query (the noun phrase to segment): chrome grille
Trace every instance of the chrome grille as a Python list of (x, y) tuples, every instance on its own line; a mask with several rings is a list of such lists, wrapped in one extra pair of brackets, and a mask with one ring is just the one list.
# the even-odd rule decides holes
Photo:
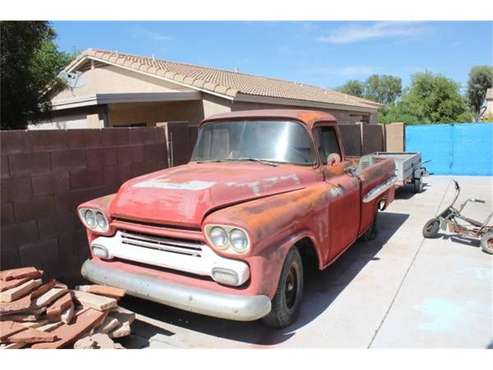
[(133, 233), (126, 231), (122, 231), (120, 232), (122, 244), (145, 248), (160, 250), (160, 251), (195, 257), (202, 257), (202, 247), (200, 242), (189, 241), (189, 240), (176, 239), (137, 233)]

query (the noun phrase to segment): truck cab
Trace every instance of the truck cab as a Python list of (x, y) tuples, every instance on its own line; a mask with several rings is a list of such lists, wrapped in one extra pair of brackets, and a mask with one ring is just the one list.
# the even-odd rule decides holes
[(359, 238), (373, 236), (378, 210), (386, 207), (394, 198), (395, 166), (392, 160), (369, 155), (358, 158), (345, 158), (335, 117), (327, 113), (301, 110), (257, 110), (228, 113), (209, 117), (201, 123), (196, 144), (189, 163), (137, 177), (124, 183), (116, 193), (81, 204), (78, 208), (80, 218), (86, 228), (91, 256), (82, 266), (82, 275), (91, 281), (125, 289), (128, 294), (197, 313), (231, 320), (250, 321), (260, 319), (272, 327), (283, 327), (292, 323), (296, 318), (302, 303), (304, 266), (312, 262), (321, 271), (333, 262)]

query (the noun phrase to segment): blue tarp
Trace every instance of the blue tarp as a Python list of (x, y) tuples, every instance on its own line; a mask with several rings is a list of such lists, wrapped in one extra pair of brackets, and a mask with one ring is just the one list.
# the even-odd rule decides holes
[(405, 135), (405, 150), (409, 152), (421, 152), (423, 161), (432, 160), (425, 165), (431, 173), (445, 175), (474, 175), (493, 176), (493, 124), (463, 123), (455, 124), (437, 124), (407, 125)]

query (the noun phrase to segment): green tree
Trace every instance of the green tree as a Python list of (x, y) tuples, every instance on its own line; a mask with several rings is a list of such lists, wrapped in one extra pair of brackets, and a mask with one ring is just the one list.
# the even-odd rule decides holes
[(365, 88), (364, 97), (368, 99), (376, 101), (383, 104), (390, 104), (396, 101), (397, 98), (401, 95), (402, 91), (402, 83), (401, 78), (395, 76), (387, 75), (379, 75), (375, 74), (370, 76), (367, 80), (365, 84)]
[(364, 95), (365, 87), (364, 83), (361, 82), (356, 80), (349, 80), (343, 85), (338, 88), (337, 87), (337, 91), (354, 96), (361, 97), (365, 96)]
[(475, 121), (480, 121), (487, 89), (493, 87), (493, 67), (485, 65), (472, 67), (470, 71), (466, 96), (470, 107), (474, 115)]
[(70, 60), (72, 56), (58, 51), (53, 41), (56, 35), (49, 22), (41, 21), (18, 22), (14, 21), (1, 21), (0, 26), (0, 73), (1, 109), (1, 129), (22, 129), (26, 127), (29, 121), (34, 120), (43, 112), (47, 111), (51, 108), (49, 98), (42, 93), (47, 84), (54, 80), (59, 72)]
[(455, 82), (443, 76), (430, 73), (431, 72), (422, 72), (414, 75), (409, 89), (396, 104), (391, 104), (383, 110), (380, 118), (383, 123), (394, 122), (419, 123), (445, 123), (470, 121), (472, 118), (472, 114), (465, 100), (459, 93), (459, 85)]

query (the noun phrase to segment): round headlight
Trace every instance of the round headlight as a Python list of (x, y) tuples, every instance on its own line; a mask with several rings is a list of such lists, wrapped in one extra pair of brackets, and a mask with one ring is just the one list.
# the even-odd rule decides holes
[(96, 222), (99, 228), (105, 231), (107, 229), (108, 225), (107, 221), (105, 217), (101, 212), (97, 212), (96, 215)]
[(96, 220), (95, 213), (91, 210), (86, 210), (84, 213), (84, 219), (86, 223), (91, 229), (95, 228), (96, 224)]
[(241, 252), (245, 252), (248, 247), (248, 240), (247, 236), (245, 232), (239, 229), (234, 229), (230, 231), (230, 243), (234, 250), (241, 253)]
[(216, 226), (210, 230), (209, 235), (210, 238), (212, 242), (215, 246), (219, 248), (223, 248), (226, 247), (227, 243), (227, 234), (226, 232), (223, 228)]

